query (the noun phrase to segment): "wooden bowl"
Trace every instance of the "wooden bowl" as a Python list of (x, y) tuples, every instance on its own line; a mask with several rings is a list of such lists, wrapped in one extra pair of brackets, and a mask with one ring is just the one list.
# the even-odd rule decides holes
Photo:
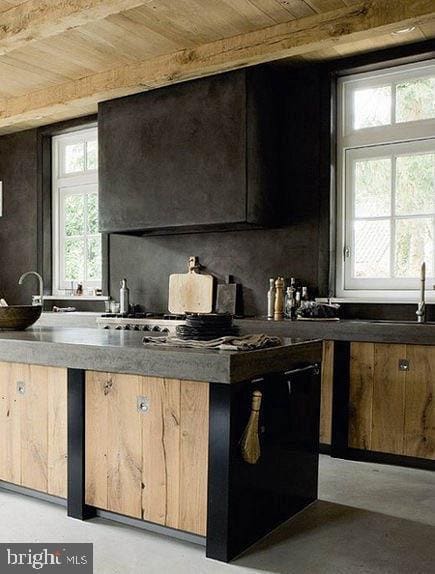
[(14, 306), (0, 307), (0, 330), (24, 330), (32, 325), (40, 318), (42, 311), (42, 306), (22, 305), (19, 306)]

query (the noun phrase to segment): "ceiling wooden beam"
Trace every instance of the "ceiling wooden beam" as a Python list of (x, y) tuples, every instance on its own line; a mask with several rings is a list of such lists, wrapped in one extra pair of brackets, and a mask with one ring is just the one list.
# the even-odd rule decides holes
[(352, 6), (296, 20), (185, 50), (120, 67), (21, 96), (9, 98), (0, 103), (0, 127), (19, 125), (36, 120), (42, 125), (51, 115), (65, 112), (64, 117), (72, 117), (81, 115), (73, 112), (82, 106), (89, 110), (89, 105), (97, 102), (211, 74), (294, 56), (299, 56), (313, 51), (369, 38), (408, 26), (419, 25), (435, 18), (433, 0), (367, 0)]
[(0, 14), (0, 56), (17, 49), (25, 47), (31, 43), (89, 23), (145, 4), (147, 0), (30, 0), (12, 8)]

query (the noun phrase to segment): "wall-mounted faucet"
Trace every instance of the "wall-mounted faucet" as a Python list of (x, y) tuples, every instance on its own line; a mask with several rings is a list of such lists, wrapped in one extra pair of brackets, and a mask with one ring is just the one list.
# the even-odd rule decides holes
[(426, 272), (426, 265), (424, 261), (421, 266), (421, 274), (420, 278), (421, 284), (421, 290), (420, 299), (416, 313), (418, 323), (424, 323), (426, 320), (426, 313), (425, 294)]
[(32, 298), (32, 305), (37, 306), (43, 306), (43, 299), (44, 289), (43, 280), (42, 276), (38, 273), (34, 271), (30, 271), (25, 273), (19, 278), (18, 285), (22, 285), (25, 278), (30, 275), (34, 275), (38, 278), (39, 282), (39, 295), (33, 295)]

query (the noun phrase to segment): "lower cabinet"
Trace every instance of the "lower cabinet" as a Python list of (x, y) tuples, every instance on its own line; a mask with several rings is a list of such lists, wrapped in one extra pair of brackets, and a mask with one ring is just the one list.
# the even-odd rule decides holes
[(11, 363), (0, 363), (0, 480), (66, 498), (67, 492), (67, 373), (66, 369)]
[(435, 460), (435, 347), (415, 345), (360, 343), (351, 343), (349, 446), (355, 448)]
[(95, 372), (86, 372), (86, 503), (95, 507), (201, 535), (206, 533), (208, 447), (209, 402), (209, 385), (205, 383)]
[(320, 435), (319, 439), (321, 444), (327, 445), (331, 444), (332, 422), (332, 408), (333, 386), (333, 370), (334, 348), (334, 341), (323, 341), (323, 352), (321, 374), (321, 397), (320, 420)]

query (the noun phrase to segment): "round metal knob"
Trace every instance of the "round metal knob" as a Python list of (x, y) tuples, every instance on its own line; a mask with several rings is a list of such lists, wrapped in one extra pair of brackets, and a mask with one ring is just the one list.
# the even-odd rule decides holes
[(152, 329), (152, 331), (159, 332), (161, 331), (160, 327), (156, 325), (156, 327), (155, 325)]

